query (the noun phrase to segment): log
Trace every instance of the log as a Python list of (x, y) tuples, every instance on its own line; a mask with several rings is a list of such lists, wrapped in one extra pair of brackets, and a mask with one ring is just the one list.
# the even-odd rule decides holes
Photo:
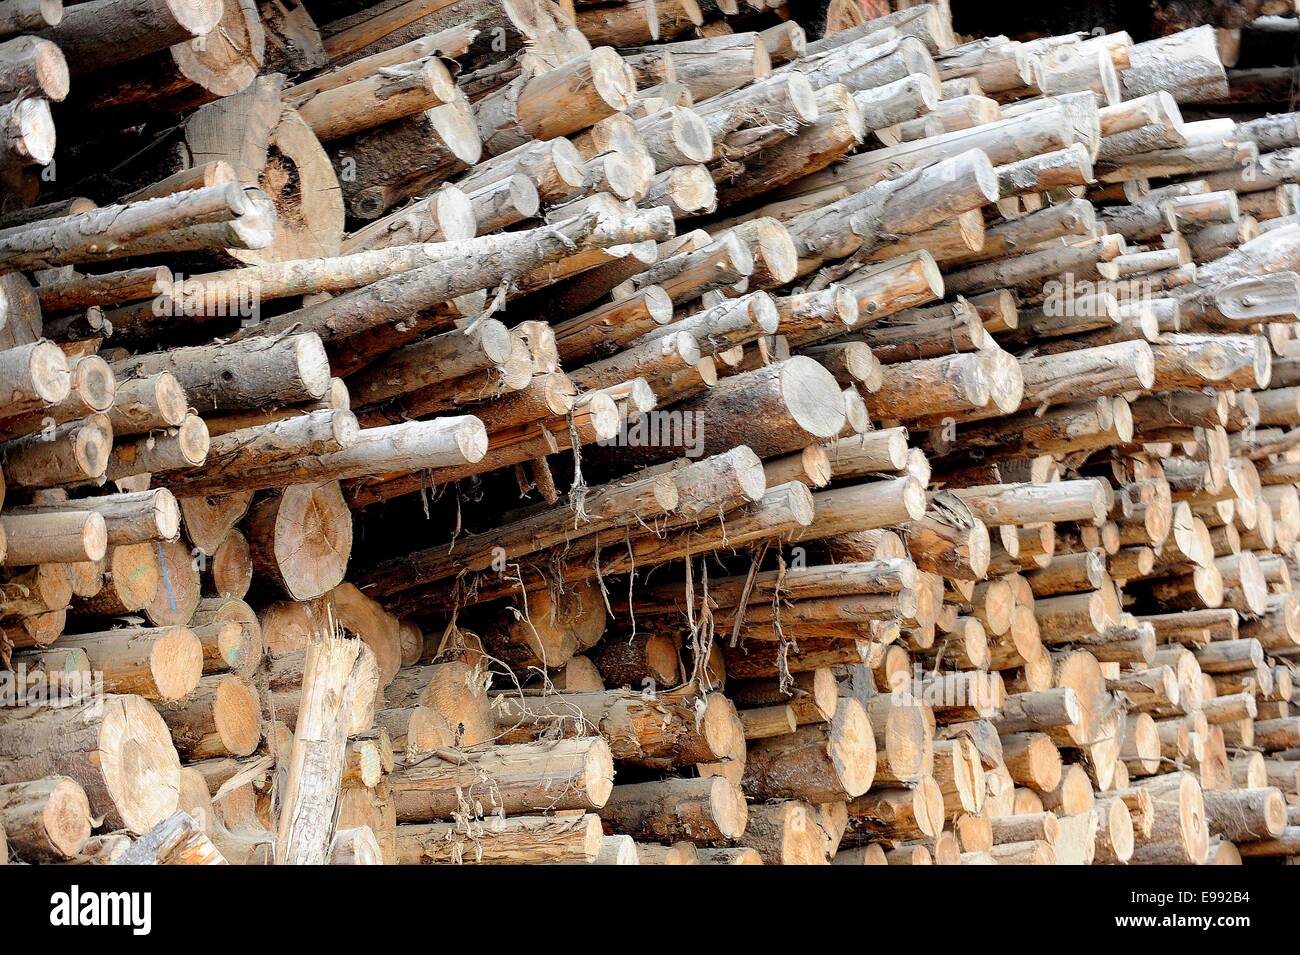
[(180, 426), (185, 420), (188, 410), (187, 396), (176, 377), (169, 372), (164, 372), (119, 383), (113, 405), (107, 412), (115, 437), (122, 437)]
[(1104, 520), (1109, 509), (1105, 487), (1098, 481), (1065, 481), (1042, 485), (1028, 484), (959, 488), (952, 491), (985, 525), (996, 526), (1007, 524), (1021, 525), (1063, 520), (1083, 521), (1098, 524)]
[(480, 461), (487, 452), (487, 437), (481, 421), (471, 416), (442, 417), (436, 420), (363, 429), (349, 448), (310, 459), (281, 461), (238, 475), (210, 475), (173, 479), (162, 476), (163, 482), (182, 495), (213, 493), (227, 494), (238, 491), (268, 489), (289, 485), (352, 479), (387, 473), (452, 466)]
[[(362, 585), (368, 592), (380, 597), (469, 570), (480, 571), (489, 568), (499, 549), (518, 557), (610, 527), (682, 507), (678, 483), (686, 484), (712, 468), (732, 468), (743, 484), (758, 470), (758, 460), (750, 454), (730, 453), (725, 461), (707, 460), (680, 470), (676, 475), (656, 474), (589, 490), (583, 498), (583, 510), (588, 522), (575, 527), (569, 519), (557, 522), (552, 514), (540, 513), (513, 524), (504, 525), (495, 533), (471, 536), (445, 546), (408, 554), (399, 561), (382, 563), (367, 575)], [(761, 492), (749, 490), (746, 495), (752, 499), (761, 496)]]
[(765, 864), (776, 865), (821, 865), (827, 863), (823, 836), (815, 820), (815, 810), (807, 803), (796, 800), (755, 805), (751, 809), (745, 833), (745, 841), (748, 847), (757, 851)]
[(169, 730), (175, 748), (192, 760), (224, 756), (246, 756), (255, 751), (263, 733), (257, 691), (238, 676), (215, 674), (200, 679), (198, 687), (186, 698), (159, 707), (159, 712)]
[(590, 647), (599, 640), (605, 629), (603, 607), (597, 587), (584, 582), (554, 596), (547, 590), (530, 596), (523, 609), (505, 608), (500, 612), (494, 626), (484, 628), (483, 637), (486, 649), (507, 665), (516, 668), (563, 666), (579, 651)]
[(105, 688), (110, 692), (138, 695), (151, 701), (169, 701), (182, 699), (197, 687), (203, 671), (203, 648), (194, 632), (185, 627), (136, 628), (79, 634), (64, 640), (82, 650), (91, 669), (102, 674)]
[(842, 801), (860, 796), (868, 789), (875, 774), (875, 746), (866, 712), (857, 700), (841, 700), (829, 723), (810, 725), (786, 736), (761, 741), (749, 748), (743, 785), (747, 794), (760, 798), (788, 798), (797, 793), (820, 802)]
[(95, 498), (81, 498), (73, 502), (67, 501), (30, 504), (6, 509), (6, 515), (66, 514), (76, 512), (96, 512), (104, 518), (107, 545), (114, 547), (155, 541), (173, 541), (179, 536), (180, 510), (174, 496), (164, 488), (148, 491), (106, 495)]
[(270, 243), (276, 216), (269, 197), (260, 190), (228, 183), (112, 206), (0, 231), (0, 260), (12, 268), (45, 268), (88, 262), (101, 262), (163, 250), (208, 250), (232, 247), (261, 249)]
[(10, 419), (0, 427), (0, 438), (14, 438), (77, 418), (107, 411), (114, 403), (116, 382), (107, 363), (97, 355), (87, 355), (69, 360), (72, 388), (67, 398), (55, 406), (27, 416)]
[(224, 865), (228, 863), (197, 823), (188, 813), (178, 810), (130, 845), (114, 863), (124, 865)]
[[(90, 72), (203, 36), (216, 28), (221, 16), (222, 4), (197, 0), (171, 0), (93, 0), (95, 6), (80, 10), (67, 9), (59, 22), (42, 32), (41, 36), (57, 44), (68, 56), (75, 73)], [(102, 39), (106, 34), (114, 37), (114, 44), (104, 44)]]
[(29, 782), (18, 782), (0, 786), (0, 822), (6, 835), (9, 851), (16, 860), (35, 863), (61, 863), (77, 858), (91, 836), (91, 813), (85, 790), (71, 777), (55, 775)]
[(203, 597), (198, 603), (191, 620), (191, 626), (201, 642), (203, 651), (203, 669), (206, 674), (229, 670), (246, 677), (251, 675), (261, 663), (264, 651), (262, 626), (254, 611), (239, 598), (227, 596)]
[(300, 115), (321, 141), (335, 139), (452, 102), (456, 91), (451, 74), (438, 58), (430, 56), (386, 67), (383, 71), (294, 100), (294, 105)]
[(102, 515), (91, 511), (70, 511), (57, 514), (0, 515), (7, 549), (0, 563), (9, 566), (29, 566), (46, 563), (96, 562), (103, 558), (107, 548), (107, 529)]
[(267, 495), (254, 505), (248, 519), (247, 530), (252, 564), (259, 577), (297, 601), (324, 595), (342, 581), (351, 550), (352, 536), (351, 519), (336, 481), (317, 484), (295, 485)]
[(0, 379), (6, 383), (2, 396), (6, 416), (15, 416), (31, 411), (39, 411), (63, 401), (69, 394), (71, 387), (71, 376), (66, 356), (55, 344), (42, 340), (0, 351)]
[[(331, 343), (372, 331), (390, 319), (404, 318), (469, 293), (490, 287), (509, 277), (520, 278), (531, 270), (582, 250), (666, 238), (672, 234), (672, 217), (666, 209), (610, 215), (595, 212), (563, 220), (552, 226), (511, 234), (505, 249), (498, 249), (496, 256), (468, 253), (384, 278), (356, 291), (256, 324), (237, 333), (236, 338), (274, 336), (293, 328), (314, 331)], [(256, 348), (267, 349), (266, 342)]]
[(447, 818), (458, 811), (463, 797), (511, 814), (526, 813), (531, 809), (598, 809), (606, 803), (612, 790), (613, 768), (609, 747), (601, 736), (578, 739), (504, 745), (449, 754), (450, 760), (434, 754), (414, 765), (403, 767), (389, 776), (399, 822), (417, 822)]
[(489, 155), (497, 155), (533, 139), (545, 140), (578, 131), (627, 106), (635, 84), (620, 57), (611, 49), (598, 47), (585, 56), (570, 61), (561, 68), (533, 76), (524, 75), (479, 102), (475, 110), (480, 134)]
[(9, 483), (14, 486), (31, 488), (54, 487), (98, 480), (113, 464), (110, 455), (112, 440), (111, 426), (106, 415), (94, 414), (60, 425), (50, 425), (37, 432), (2, 446)]
[[(790, 452), (812, 441), (837, 436), (844, 426), (844, 407), (838, 384), (830, 373), (811, 358), (796, 356), (758, 370), (729, 377), (709, 392), (679, 406), (684, 420), (764, 422), (764, 433), (747, 433), (744, 443), (761, 457)], [(680, 441), (686, 436), (683, 430), (674, 444), (646, 447), (619, 447), (623, 454), (632, 451), (638, 459), (651, 463), (665, 460), (687, 450)], [(710, 427), (703, 435), (698, 454), (709, 456), (728, 450), (740, 442), (724, 428)]]
[(457, 95), (449, 102), (372, 129), (365, 129), (343, 139), (334, 140), (330, 151), (347, 210), (356, 219), (375, 220), (405, 200), (426, 194), (426, 184), (438, 182), (463, 171), (482, 156), (482, 145), (471, 107)]
[(1124, 98), (1132, 98), (1167, 90), (1179, 103), (1193, 103), (1220, 98), (1227, 94), (1227, 79), (1218, 52), (1213, 27), (1203, 26), (1135, 45), (1129, 50), (1130, 66), (1122, 74)]
[(1249, 842), (1279, 837), (1287, 826), (1287, 817), (1281, 791), (1271, 788), (1247, 788), (1222, 791), (1205, 790), (1203, 797), (1207, 823), (1213, 831), (1234, 842)]
[(25, 571), (6, 575), (2, 588), (3, 599), (0, 603), (0, 616), (7, 619), (30, 617), (66, 608), (72, 598), (72, 579), (68, 566), (61, 564), (47, 564), (36, 566)]
[(58, 25), (62, 18), (62, 3), (57, 0), (23, 0), (6, 4), (0, 22), (0, 35), (10, 35), (18, 33), (37, 31), (44, 27)]
[(294, 404), (323, 398), (330, 384), (329, 365), (320, 339), (311, 333), (266, 340), (254, 339), (239, 342), (182, 348), (136, 356), (113, 364), (113, 370), (120, 380), (142, 379), (168, 372), (178, 381), (192, 405), (202, 411), (231, 411), (250, 410), (277, 404)]
[(600, 813), (603, 822), (614, 830), (637, 838), (661, 840), (681, 840), (704, 843), (739, 838), (745, 830), (747, 807), (738, 788), (720, 775), (695, 779), (667, 779), (662, 781), (614, 786)]
[(179, 762), (161, 718), (145, 700), (129, 695), (109, 695), (92, 703), (63, 708), (28, 707), (14, 712), (7, 721), (5, 734), (0, 734), (0, 750), (6, 758), (0, 776), (0, 785), (21, 783), (54, 775), (68, 775), (84, 789), (92, 812), (111, 827), (140, 835), (174, 811), (178, 797)]
[(496, 818), (488, 821), (473, 819), (463, 823), (434, 823), (397, 826), (398, 864), (595, 864), (602, 849), (601, 818), (591, 813), (575, 816), (518, 816), (506, 819)]

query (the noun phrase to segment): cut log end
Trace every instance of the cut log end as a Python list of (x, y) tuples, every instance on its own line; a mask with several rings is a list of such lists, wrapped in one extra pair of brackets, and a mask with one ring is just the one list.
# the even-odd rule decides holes
[(125, 828), (136, 834), (143, 834), (174, 811), (178, 801), (180, 764), (167, 727), (152, 705), (138, 696), (118, 696), (108, 698), (100, 737), (99, 768), (116, 812)]

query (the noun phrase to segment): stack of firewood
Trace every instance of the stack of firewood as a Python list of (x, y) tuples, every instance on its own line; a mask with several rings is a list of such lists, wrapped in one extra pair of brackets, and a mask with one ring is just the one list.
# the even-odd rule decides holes
[(372, 5), (202, 0), (0, 0), (0, 506), (0, 658), (9, 671), (0, 719), (0, 834), (21, 863), (1152, 864), (1300, 858), (1300, 701), (1292, 670), (1300, 650), (1300, 351), (1300, 114), (1196, 119), (1197, 106), (1230, 99), (1219, 33), (1207, 26), (1140, 43), (1125, 35), (957, 38), (944, 4), (916, 5), (815, 40), (762, 0), (383, 2)]

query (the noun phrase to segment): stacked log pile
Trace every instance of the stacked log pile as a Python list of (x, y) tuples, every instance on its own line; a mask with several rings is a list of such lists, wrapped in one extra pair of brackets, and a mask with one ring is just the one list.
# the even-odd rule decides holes
[(0, 649), (10, 690), (0, 715), (0, 828), (13, 861), (184, 864), (1193, 864), (1300, 859), (1300, 595), (1300, 184), (1300, 114), (1196, 120), (1193, 109), (1226, 96), (1226, 72), (1210, 26), (1136, 44), (1126, 35), (961, 39), (940, 5), (913, 6), (812, 41), (782, 8), (756, 2), (472, 0), (450, 7), (392, 0), (361, 9), (188, 0), (91, 0), (70, 6), (0, 2), (0, 109), (6, 113), (0, 240)]
[(1294, 101), (1297, 71), (1294, 53), (1300, 38), (1300, 23), (1290, 12), (1285, 4), (1265, 3), (1257, 10), (1248, 4), (1242, 9), (1232, 10), (1226, 23), (1217, 23), (1220, 54), (1227, 71), (1228, 91), (1219, 106), (1258, 111), (1261, 105), (1272, 111), (1289, 110)]

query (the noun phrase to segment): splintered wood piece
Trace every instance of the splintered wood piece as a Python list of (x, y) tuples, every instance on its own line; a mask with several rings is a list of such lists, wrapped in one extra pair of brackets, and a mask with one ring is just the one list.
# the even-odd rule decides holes
[(276, 842), (276, 864), (323, 864), (328, 856), (346, 751), (347, 721), (340, 716), (351, 707), (354, 697), (365, 690), (360, 676), (362, 644), (357, 641), (331, 637), (308, 646), (303, 672), (303, 689), (291, 747), (285, 793)]

